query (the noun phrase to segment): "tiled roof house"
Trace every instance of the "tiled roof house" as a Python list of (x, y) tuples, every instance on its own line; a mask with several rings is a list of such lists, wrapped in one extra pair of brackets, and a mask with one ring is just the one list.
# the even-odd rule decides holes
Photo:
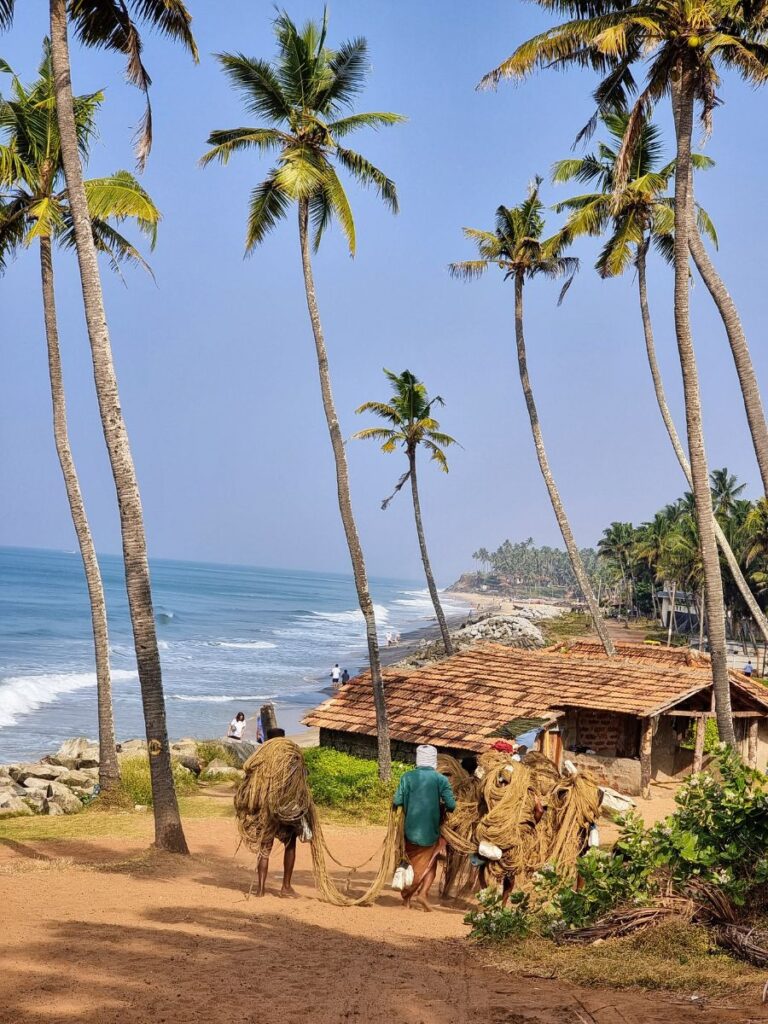
[[(518, 735), (535, 725), (541, 729), (540, 741), (550, 754), (565, 751), (591, 759), (592, 770), (625, 791), (646, 789), (651, 776), (675, 776), (702, 762), (702, 750), (682, 750), (680, 740), (694, 722), (703, 722), (712, 712), (712, 680), (708, 657), (685, 650), (619, 643), (616, 658), (607, 658), (600, 645), (587, 639), (567, 642), (539, 651), (527, 651), (486, 642), (414, 671), (384, 669), (386, 701), (394, 757), (412, 761), (415, 746), (425, 742), (457, 755), (483, 751), (500, 735)], [(305, 724), (320, 727), (320, 743), (371, 757), (375, 752), (375, 712), (368, 673), (352, 679), (339, 692), (304, 717)], [(768, 754), (768, 689), (737, 672), (730, 672), (732, 699), (739, 739), (751, 761), (764, 765)], [(546, 734), (558, 736), (556, 744)]]

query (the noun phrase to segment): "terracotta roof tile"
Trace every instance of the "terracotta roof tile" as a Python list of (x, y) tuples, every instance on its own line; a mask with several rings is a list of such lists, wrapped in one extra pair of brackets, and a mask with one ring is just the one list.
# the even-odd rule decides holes
[[(563, 643), (542, 651), (530, 651), (489, 643), (481, 644), (415, 671), (383, 670), (391, 738), (478, 750), (486, 748), (488, 737), (513, 718), (544, 718), (566, 707), (583, 707), (646, 716), (675, 704), (712, 685), (709, 658), (687, 650), (618, 643), (616, 658), (607, 658), (598, 643), (588, 640)], [(334, 696), (309, 713), (303, 720), (306, 725), (375, 736), (375, 713), (368, 673), (351, 680)], [(733, 690), (749, 703), (768, 709), (768, 689), (737, 672), (730, 672)]]

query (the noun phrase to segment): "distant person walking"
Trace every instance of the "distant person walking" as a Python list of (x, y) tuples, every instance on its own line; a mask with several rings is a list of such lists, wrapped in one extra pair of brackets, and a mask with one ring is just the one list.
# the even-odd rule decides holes
[(342, 673), (341, 678), (341, 685), (344, 685), (349, 682), (350, 675), (347, 669), (345, 668)]
[(340, 684), (341, 675), (341, 671), (340, 667), (338, 663), (336, 663), (331, 671), (331, 679), (334, 689), (338, 688)]
[(405, 908), (410, 909), (413, 897), (427, 911), (431, 910), (427, 898), (436, 874), (438, 857), (445, 852), (445, 842), (440, 836), (441, 808), (452, 812), (457, 804), (449, 780), (437, 771), (437, 749), (430, 745), (420, 745), (416, 752), (416, 769), (406, 773), (402, 776), (393, 800), (393, 806), (403, 808), (405, 816), (405, 853), (414, 873), (414, 883), (401, 893)]
[(749, 677), (753, 676), (754, 670), (751, 660), (748, 660), (746, 664), (742, 670), (743, 674)]
[(246, 727), (246, 721), (245, 714), (241, 711), (236, 714), (235, 718), (230, 722), (227, 737), (229, 739), (241, 741)]

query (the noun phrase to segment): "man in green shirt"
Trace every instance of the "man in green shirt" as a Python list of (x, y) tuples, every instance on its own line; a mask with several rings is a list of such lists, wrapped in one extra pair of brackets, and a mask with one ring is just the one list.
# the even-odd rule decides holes
[(440, 837), (441, 806), (449, 812), (455, 810), (456, 802), (449, 780), (437, 771), (437, 751), (434, 746), (420, 745), (416, 753), (416, 769), (403, 775), (393, 800), (394, 807), (403, 807), (405, 818), (404, 828), (406, 856), (414, 872), (414, 884), (401, 892), (405, 907), (410, 908), (413, 897), (427, 911), (431, 910), (427, 898), (436, 874), (438, 856), (444, 852), (444, 842)]

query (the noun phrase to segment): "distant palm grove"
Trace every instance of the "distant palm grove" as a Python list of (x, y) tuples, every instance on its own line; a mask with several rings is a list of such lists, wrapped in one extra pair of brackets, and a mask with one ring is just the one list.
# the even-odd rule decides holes
[[(768, 643), (768, 427), (744, 324), (712, 257), (719, 229), (695, 198), (698, 174), (717, 180), (718, 168), (692, 145), (697, 120), (706, 139), (724, 116), (721, 103), (733, 74), (757, 88), (768, 81), (768, 7), (743, 0), (536, 0), (554, 23), (531, 40), (509, 40), (510, 56), (476, 83), (485, 90), (556, 68), (580, 72), (565, 89), (595, 73), (589, 120), (564, 132), (550, 168), (498, 166), (498, 198), (487, 208), (483, 228), (455, 225), (455, 250), (435, 252), (433, 268), (460, 283), (488, 276), (508, 313), (509, 367), (498, 369), (507, 394), (528, 416), (523, 443), (531, 443), (565, 550), (506, 541), (496, 550), (475, 552), (480, 569), (523, 591), (583, 600), (608, 658), (616, 653), (604, 615), (655, 614), (660, 599), (687, 603), (701, 643), (710, 653), (717, 726), (721, 741), (735, 743), (726, 647), (733, 638)], [(83, 563), (92, 620), (103, 789), (120, 786), (111, 699), (108, 618), (98, 562), (68, 432), (66, 393), (56, 311), (54, 265), (75, 259), (102, 439), (111, 470), (150, 761), (156, 844), (179, 854), (187, 851), (174, 786), (142, 500), (123, 408), (102, 286), (102, 271), (128, 264), (148, 269), (139, 243), (154, 247), (161, 216), (133, 173), (117, 170), (103, 178), (86, 177), (89, 150), (102, 112), (103, 94), (79, 95), (73, 87), (81, 47), (102, 49), (124, 62), (127, 81), (143, 94), (144, 114), (135, 137), (138, 173), (151, 157), (153, 122), (141, 32), (153, 30), (196, 62), (211, 59), (243, 105), (247, 126), (209, 127), (198, 148), (201, 166), (240, 160), (252, 179), (242, 198), (243, 246), (230, 252), (233, 263), (270, 245), (274, 231), (290, 232), (301, 282), (295, 300), (306, 305), (305, 331), (278, 342), (309, 363), (318, 383), (317, 409), (328, 433), (328, 463), (362, 618), (376, 712), (379, 774), (386, 780), (391, 770), (387, 704), (379, 650), (380, 634), (354, 509), (347, 439), (377, 440), (383, 452), (404, 456), (393, 496), (408, 482), (424, 576), (447, 655), (453, 650), (426, 541), (436, 509), (423, 508), (416, 470), (426, 459), (447, 473), (446, 449), (459, 443), (443, 430), (433, 413), (461, 396), (429, 396), (442, 367), (421, 367), (416, 349), (408, 367), (384, 370), (390, 397), (375, 402), (376, 382), (364, 382), (351, 408), (339, 408), (334, 391), (334, 361), (340, 345), (321, 314), (355, 288), (354, 263), (334, 291), (318, 289), (314, 270), (328, 245), (341, 244), (354, 257), (359, 235), (352, 204), (359, 189), (369, 190), (391, 215), (399, 212), (397, 183), (348, 140), (380, 130), (380, 150), (407, 116), (359, 106), (372, 69), (366, 38), (333, 39), (327, 11), (299, 26), (286, 11), (253, 5), (254, 25), (243, 24), (231, 50), (201, 57), (194, 33), (192, 3), (170, 0), (48, 0), (49, 26), (36, 76), (17, 67), (11, 53), (0, 56), (0, 275), (31, 249), (40, 264), (40, 344), (46, 351), (54, 446)], [(625, 312), (642, 330), (648, 379), (680, 473), (680, 496), (640, 525), (613, 521), (595, 548), (580, 548), (567, 512), (573, 497), (557, 483), (558, 456), (548, 447), (546, 384), (529, 365), (528, 354), (540, 344), (541, 304), (565, 301), (581, 267), (577, 247), (585, 237), (602, 239), (595, 270), (600, 280), (634, 272), (638, 291)], [(710, 471), (691, 315), (693, 304), (715, 304), (718, 342), (729, 350), (748, 434), (759, 490), (752, 501), (728, 470)], [(685, 422), (674, 422), (656, 352), (655, 319), (675, 338)], [(675, 301), (664, 309), (647, 284), (650, 263), (669, 278)], [(0, 0), (0, 31), (25, 17), (30, 5)], [(253, 53), (263, 20), (272, 21), (271, 53)], [(270, 299), (262, 269), (253, 273), (254, 307)], [(666, 144), (653, 117), (669, 104), (673, 127)], [(374, 418), (355, 435), (349, 429), (355, 407)], [(494, 139), (487, 139), (483, 160), (495, 167)], [(286, 382), (264, 379), (259, 386), (276, 390)], [(587, 451), (578, 478), (590, 480)], [(585, 152), (562, 159), (574, 141)], [(340, 234), (326, 240), (334, 221)], [(477, 340), (487, 329), (479, 316)], [(522, 438), (508, 438), (510, 453)]]
[[(693, 495), (688, 492), (655, 513), (650, 520), (636, 526), (629, 522), (612, 522), (603, 532), (596, 548), (581, 549), (580, 555), (591, 582), (600, 599), (601, 608), (619, 616), (659, 616), (661, 609), (660, 593), (677, 594), (677, 605), (689, 609), (688, 624), (706, 634), (706, 614), (703, 595), (703, 569)], [(472, 554), (485, 586), (518, 596), (579, 598), (579, 589), (567, 552), (556, 547), (536, 546), (531, 538), (521, 542), (507, 540), (494, 551), (480, 548)], [(764, 613), (768, 607), (768, 502), (764, 497), (752, 502), (742, 496), (746, 486), (724, 468), (711, 473), (711, 493), (716, 520), (736, 558), (754, 600)], [(728, 637), (735, 641), (763, 645), (766, 640), (735, 580), (724, 555), (721, 560)]]

